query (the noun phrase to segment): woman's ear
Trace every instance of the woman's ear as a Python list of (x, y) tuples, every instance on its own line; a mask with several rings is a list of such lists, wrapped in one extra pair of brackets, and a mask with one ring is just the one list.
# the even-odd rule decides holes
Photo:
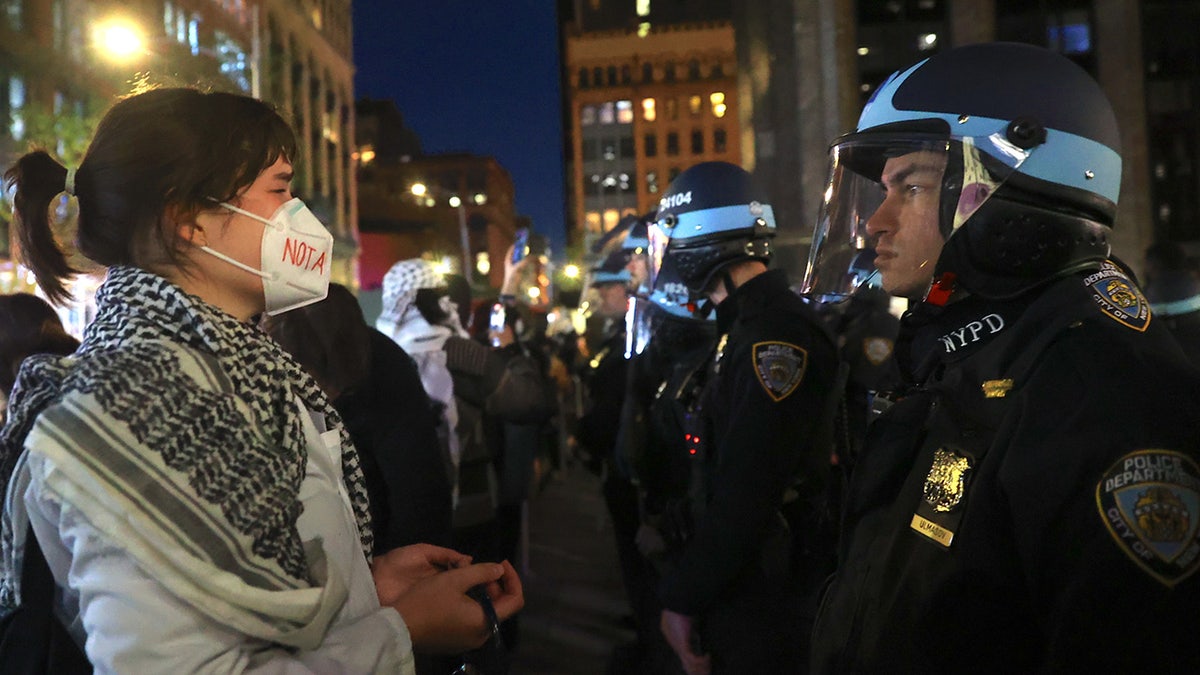
[(176, 224), (177, 232), (180, 239), (188, 242), (197, 247), (207, 246), (207, 239), (203, 228), (194, 221), (189, 222), (180, 222)]
[(163, 221), (166, 231), (174, 230), (179, 241), (185, 241), (194, 246), (206, 246), (208, 242), (204, 230), (195, 214), (187, 213), (176, 205), (168, 205), (165, 209), (163, 215)]

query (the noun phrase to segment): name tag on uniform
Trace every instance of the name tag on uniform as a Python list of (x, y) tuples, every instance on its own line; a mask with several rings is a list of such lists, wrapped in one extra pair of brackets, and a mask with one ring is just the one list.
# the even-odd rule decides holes
[(947, 446), (935, 450), (932, 464), (923, 486), (922, 499), (910, 523), (911, 529), (946, 548), (951, 546), (963, 514), (962, 505), (974, 465), (972, 458), (961, 449)]

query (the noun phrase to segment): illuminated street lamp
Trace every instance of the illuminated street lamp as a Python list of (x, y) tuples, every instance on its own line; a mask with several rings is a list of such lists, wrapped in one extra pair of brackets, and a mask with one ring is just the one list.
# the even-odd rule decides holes
[(144, 32), (140, 25), (130, 19), (114, 17), (100, 23), (94, 28), (94, 36), (95, 42), (101, 54), (117, 63), (126, 63), (146, 54), (148, 49)]
[(574, 264), (567, 264), (563, 269), (563, 275), (570, 279), (575, 279), (579, 278), (580, 274), (580, 270), (578, 266)]

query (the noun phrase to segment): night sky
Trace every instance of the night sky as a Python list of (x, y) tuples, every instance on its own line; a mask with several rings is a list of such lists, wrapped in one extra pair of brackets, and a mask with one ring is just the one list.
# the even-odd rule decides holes
[(558, 44), (554, 1), (536, 0), (353, 0), (355, 82), (356, 96), (395, 100), (407, 123), (419, 135), (425, 153), (460, 152), (493, 156), (513, 176), (517, 211), (532, 218), (534, 230), (549, 236), (555, 257), (562, 256), (565, 241), (562, 136)]

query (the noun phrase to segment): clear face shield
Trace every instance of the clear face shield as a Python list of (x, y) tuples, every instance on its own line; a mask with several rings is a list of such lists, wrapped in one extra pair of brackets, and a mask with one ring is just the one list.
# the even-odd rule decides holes
[(702, 300), (689, 290), (682, 280), (666, 251), (670, 238), (665, 229), (653, 223), (649, 229), (646, 259), (647, 282), (635, 296), (630, 298), (626, 319), (626, 358), (642, 353), (650, 344), (663, 319), (668, 316), (683, 321), (703, 323), (709, 319), (701, 308)]
[(919, 300), (928, 292), (942, 247), (1023, 163), (1032, 152), (1013, 145), (1000, 132), (984, 137), (947, 138), (929, 134), (857, 134), (835, 144), (830, 150), (830, 174), (814, 236), (801, 293), (820, 302), (841, 302), (865, 286), (881, 287), (893, 295)]
[(656, 287), (658, 277), (661, 271), (670, 239), (669, 231), (659, 222), (655, 222), (648, 225), (647, 239), (648, 243), (646, 255), (646, 289), (652, 289)]

